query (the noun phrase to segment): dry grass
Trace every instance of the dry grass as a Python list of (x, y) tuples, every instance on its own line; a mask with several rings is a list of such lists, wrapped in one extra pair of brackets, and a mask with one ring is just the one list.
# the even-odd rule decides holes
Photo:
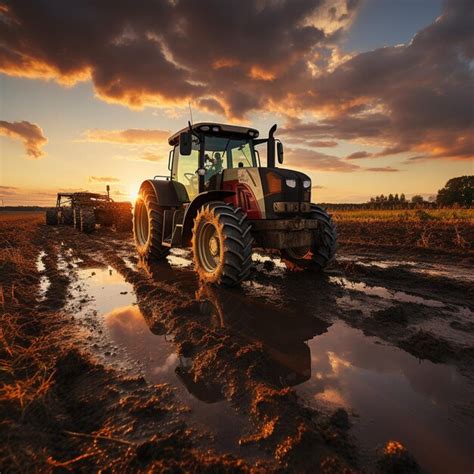
[(455, 222), (470, 222), (474, 224), (474, 209), (421, 209), (399, 210), (380, 210), (361, 209), (357, 210), (333, 210), (332, 214), (335, 221), (349, 221), (353, 220), (360, 221), (397, 221), (422, 222), (433, 221), (454, 223)]
[(338, 210), (333, 212), (333, 218), (337, 225), (340, 243), (367, 246), (377, 246), (404, 249), (411, 249), (416, 248), (462, 254), (470, 253), (474, 248), (474, 209), (442, 209), (426, 210), (418, 209), (416, 210)]

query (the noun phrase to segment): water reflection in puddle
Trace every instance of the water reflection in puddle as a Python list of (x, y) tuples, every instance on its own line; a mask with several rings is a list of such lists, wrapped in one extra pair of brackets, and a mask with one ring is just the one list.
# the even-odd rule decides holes
[(36, 262), (36, 266), (37, 270), (40, 274), (39, 289), (39, 296), (38, 301), (42, 302), (46, 298), (46, 294), (50, 286), (50, 281), (48, 277), (44, 274), (46, 267), (43, 260), (46, 256), (46, 252), (42, 250), (38, 255)]
[(178, 400), (191, 409), (190, 415), (194, 426), (211, 432), (218, 441), (218, 446), (227, 451), (242, 455), (238, 441), (244, 430), (244, 423), (221, 396), (218, 403), (207, 403), (206, 399), (198, 398), (188, 391), (181, 378), (181, 370), (189, 361), (177, 355), (171, 336), (163, 333), (155, 327), (149, 327), (137, 305), (132, 285), (126, 282), (122, 276), (111, 267), (80, 270), (78, 273), (81, 281), (85, 284), (87, 293), (94, 300), (93, 304), (98, 312), (97, 316), (105, 331), (106, 338), (116, 350), (114, 362), (129, 370), (140, 372), (148, 382), (155, 384), (167, 383), (176, 389)]
[(464, 410), (472, 410), (471, 405), (473, 392), (472, 385), (454, 367), (425, 361), (421, 362), (409, 354), (397, 348), (381, 344), (376, 338), (364, 336), (362, 332), (338, 321), (323, 335), (315, 337), (308, 343), (311, 350), (312, 377), (308, 382), (298, 387), (297, 392), (305, 399), (316, 406), (324, 404), (331, 408), (342, 407), (355, 413), (354, 434), (368, 449), (390, 439), (396, 439), (406, 446), (429, 472), (470, 472), (472, 457), (472, 435), (474, 427), (472, 420), (465, 416)]
[(363, 293), (367, 295), (381, 297), (379, 298), (397, 301), (403, 303), (415, 303), (430, 307), (441, 308), (445, 306), (443, 302), (409, 294), (401, 291), (390, 290), (384, 287), (366, 285), (366, 283), (352, 281), (342, 277), (330, 277), (329, 280), (333, 283), (338, 284), (350, 290)]
[[(422, 363), (406, 352), (380, 343), (376, 338), (369, 337), (339, 321), (331, 325), (307, 313), (307, 307), (284, 309), (267, 304), (247, 287), (243, 293), (203, 288), (196, 292), (200, 312), (209, 316), (209, 324), (222, 327), (249, 343), (259, 342), (268, 356), (281, 386), (294, 386), (303, 400), (318, 407), (344, 407), (351, 413), (355, 413), (353, 432), (362, 445), (370, 449), (391, 439), (401, 441), (430, 472), (470, 472), (472, 421), (472, 384), (452, 367), (426, 361)], [(175, 388), (178, 399), (191, 408), (191, 417), (196, 426), (206, 428), (214, 434), (221, 448), (240, 455), (238, 441), (246, 425), (223, 398), (220, 388), (211, 380), (197, 385), (188, 376), (192, 360), (178, 356), (171, 335), (164, 334), (160, 326), (149, 327), (136, 303), (133, 287), (111, 268), (98, 268), (78, 271), (81, 281), (86, 285), (87, 293), (93, 297), (99, 320), (112, 344), (118, 348), (116, 359), (130, 369), (135, 366), (150, 383), (168, 383)], [(393, 300), (417, 302), (421, 299), (401, 292), (390, 293), (385, 288), (354, 286), (355, 289)], [(438, 306), (439, 301), (423, 300), (422, 304)], [(195, 298), (195, 291), (190, 289), (188, 297)]]

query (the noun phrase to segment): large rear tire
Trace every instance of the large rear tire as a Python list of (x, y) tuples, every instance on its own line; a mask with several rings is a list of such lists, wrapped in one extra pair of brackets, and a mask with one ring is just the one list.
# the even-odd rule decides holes
[(57, 209), (55, 208), (51, 209), (47, 209), (45, 215), (45, 221), (47, 225), (57, 225), (58, 223), (58, 216)]
[(163, 209), (159, 204), (153, 190), (148, 187), (142, 188), (136, 201), (133, 213), (133, 230), (135, 243), (139, 256), (147, 260), (158, 260), (166, 257), (169, 252), (169, 248), (162, 246)]
[(324, 270), (334, 257), (337, 249), (337, 234), (336, 227), (327, 211), (319, 206), (311, 205), (312, 211), (310, 218), (318, 221), (318, 227), (316, 231), (316, 243), (311, 247), (306, 247), (285, 249), (281, 251), (282, 260), (290, 271), (298, 271), (307, 269)]
[(201, 281), (208, 283), (221, 284), (227, 286), (235, 286), (248, 277), (252, 266), (252, 245), (251, 226), (248, 222), (246, 213), (240, 209), (221, 201), (213, 201), (201, 207), (194, 221), (192, 243), (194, 264)]
[(86, 233), (91, 233), (95, 231), (95, 217), (94, 208), (85, 207), (80, 209), (80, 222), (81, 226), (80, 228), (81, 232)]

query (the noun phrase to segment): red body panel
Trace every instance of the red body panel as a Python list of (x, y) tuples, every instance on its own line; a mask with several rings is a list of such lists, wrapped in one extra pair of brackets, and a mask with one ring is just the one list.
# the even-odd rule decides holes
[(244, 183), (241, 183), (237, 180), (231, 180), (223, 182), (223, 189), (234, 191), (236, 194), (225, 199), (225, 201), (231, 203), (237, 207), (241, 207), (247, 214), (249, 219), (262, 219), (262, 215), (256, 198), (249, 186)]

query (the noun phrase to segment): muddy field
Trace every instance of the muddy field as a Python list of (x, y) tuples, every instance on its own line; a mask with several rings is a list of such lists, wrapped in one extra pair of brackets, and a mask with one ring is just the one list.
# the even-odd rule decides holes
[(456, 230), (444, 225), (429, 234), (435, 246), (421, 240), (423, 227), (408, 246), (384, 231), (377, 241), (377, 224), (338, 222), (342, 241), (337, 260), (324, 275), (287, 272), (278, 258), (255, 252), (253, 278), (236, 291), (200, 286), (193, 272), (189, 252), (174, 250), (166, 262), (149, 266), (136, 260), (131, 236), (100, 229), (93, 235), (82, 235), (69, 227), (44, 227), (41, 214), (0, 214), (1, 286), (2, 319), (0, 338), (0, 472), (19, 472), (65, 470), (155, 471), (234, 472), (474, 472), (474, 327), (472, 223), (465, 222)]

